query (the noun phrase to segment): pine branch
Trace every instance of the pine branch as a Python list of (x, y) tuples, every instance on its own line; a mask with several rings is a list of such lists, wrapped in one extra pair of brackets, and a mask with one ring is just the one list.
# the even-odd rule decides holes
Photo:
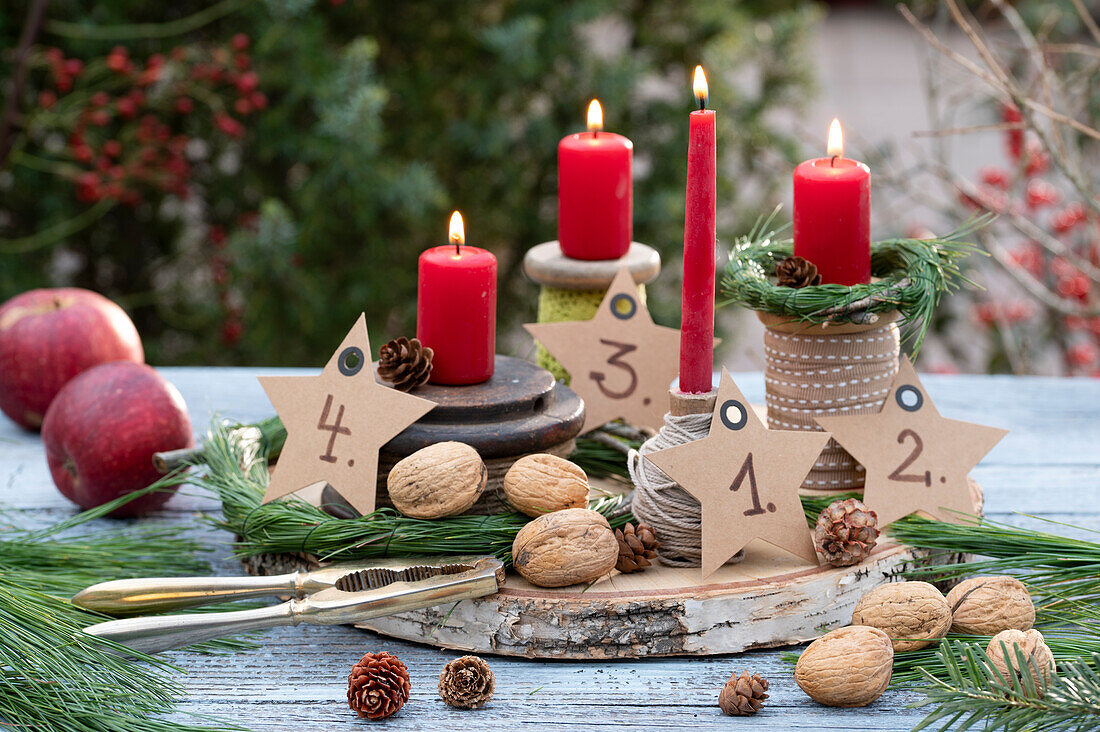
[[(980, 647), (971, 643), (952, 642), (942, 644), (937, 652), (947, 678), (924, 672), (929, 685), (925, 699), (914, 707), (936, 706), (914, 730), (933, 728), (942, 732), (958, 725), (964, 728), (981, 723), (984, 729), (1012, 732), (1055, 730), (1094, 730), (1100, 723), (1100, 654), (1094, 654), (1088, 662), (1069, 662), (1059, 668), (1057, 674), (1045, 688), (1037, 688), (1030, 674), (1016, 674), (1006, 678), (994, 669), (988, 657)], [(1023, 654), (1017, 649), (1017, 664), (1026, 664)]]
[[(31, 530), (8, 527), (0, 537), (0, 727), (48, 732), (146, 732), (197, 731), (206, 728), (163, 721), (183, 692), (175, 677), (179, 671), (160, 659), (140, 655), (136, 660), (122, 654), (121, 646), (85, 635), (82, 629), (106, 617), (72, 605), (68, 598), (81, 588), (100, 581), (127, 576), (208, 573), (211, 568), (197, 556), (204, 547), (180, 535), (179, 530), (151, 527), (137, 530), (88, 532), (84, 527), (90, 521), (103, 516), (136, 497), (180, 480), (173, 474), (146, 489), (43, 529)], [(220, 649), (244, 647), (240, 642), (221, 642)]]
[[(207, 470), (190, 477), (191, 483), (218, 496), (222, 503), (222, 516), (214, 521), (216, 525), (241, 537), (235, 549), (238, 555), (244, 557), (270, 553), (309, 553), (325, 560), (388, 556), (459, 554), (491, 554), (506, 562), (511, 561), (511, 546), (516, 534), (530, 519), (516, 512), (486, 515), (466, 515), (432, 520), (408, 519), (392, 509), (383, 508), (365, 516), (339, 520), (320, 508), (293, 497), (261, 504), (269, 478), (266, 455), (235, 438), (233, 426), (215, 425), (205, 442), (203, 456)], [(590, 507), (606, 516), (613, 527), (618, 527), (632, 519), (621, 495), (611, 495), (590, 502)]]

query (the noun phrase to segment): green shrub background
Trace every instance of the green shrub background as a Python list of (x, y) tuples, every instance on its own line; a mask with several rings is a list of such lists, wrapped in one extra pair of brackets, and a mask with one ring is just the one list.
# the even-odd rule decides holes
[[(93, 204), (77, 201), (74, 164), (38, 100), (49, 79), (33, 71), (20, 99), (19, 151), (0, 168), (0, 296), (5, 299), (30, 287), (70, 284), (96, 289), (119, 301), (134, 315), (152, 363), (316, 365), (324, 361), (360, 311), (366, 311), (374, 345), (415, 330), (416, 258), (420, 250), (444, 242), (449, 211), (458, 207), (466, 217), (468, 242), (492, 249), (500, 257), (500, 350), (523, 349), (515, 324), (534, 317), (535, 287), (519, 271), (523, 251), (556, 235), (556, 144), (564, 134), (582, 129), (588, 99), (600, 98), (608, 128), (632, 138), (635, 145), (635, 238), (659, 248), (667, 266), (651, 301), (658, 320), (674, 323), (678, 313), (678, 257), (682, 236), (690, 73), (697, 62), (707, 67), (720, 126), (719, 239), (729, 240), (775, 201), (797, 147), (768, 121), (800, 111), (813, 81), (806, 37), (820, 12), (804, 3), (724, 0), (578, 1), (522, 0), (376, 2), (291, 0), (152, 3), (113, 0), (93, 3), (53, 2), (33, 49), (55, 46), (90, 65), (121, 44), (136, 61), (180, 47), (212, 47), (244, 32), (268, 107), (241, 118), (245, 136), (228, 140), (200, 113), (173, 121), (206, 156), (193, 159), (191, 191), (184, 201), (171, 192), (147, 191), (135, 206), (102, 202), (93, 222), (58, 238), (57, 227), (87, 215)], [(15, 48), (28, 2), (8, 3), (0, 13), (0, 47)], [(8, 51), (0, 75), (10, 80), (14, 59)]]

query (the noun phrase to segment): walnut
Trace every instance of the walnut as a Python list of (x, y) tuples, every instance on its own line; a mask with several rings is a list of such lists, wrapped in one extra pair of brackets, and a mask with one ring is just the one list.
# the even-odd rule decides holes
[(800, 656), (794, 672), (796, 682), (813, 700), (825, 705), (839, 707), (860, 707), (871, 703), (883, 693), (889, 684), (892, 673), (894, 652), (890, 638), (880, 629), (867, 626), (850, 626), (832, 631), (813, 642)]
[(533, 584), (545, 587), (555, 587), (591, 582), (610, 572), (615, 566), (619, 553), (618, 542), (606, 519), (599, 513), (590, 509), (575, 508), (546, 514), (534, 519), (521, 529), (515, 538), (512, 549), (513, 565), (523, 577)]
[(1029, 593), (1021, 581), (1011, 576), (983, 576), (965, 580), (951, 589), (946, 598), (951, 609), (953, 618), (952, 631), (958, 633), (991, 636), (1008, 629), (1029, 630), (1035, 621), (1035, 609)]
[[(1026, 667), (1038, 691), (1043, 691), (1055, 670), (1055, 663), (1053, 655), (1040, 632), (1033, 629), (1025, 631), (1010, 629), (996, 634), (989, 642), (986, 652), (992, 664), (1007, 683), (1011, 684), (1012, 675), (1022, 679)], [(1023, 653), (1025, 664), (1021, 665), (1017, 656), (1016, 648)]]
[(902, 652), (922, 648), (930, 644), (932, 639), (944, 638), (953, 622), (950, 607), (941, 592), (929, 583), (916, 581), (884, 584), (862, 596), (853, 611), (852, 624), (874, 627), (884, 631), (892, 640), (894, 652)]
[(502, 487), (506, 501), (515, 509), (529, 516), (536, 517), (552, 512), (572, 508), (586, 508), (588, 504), (589, 486), (586, 474), (580, 467), (568, 460), (554, 455), (544, 453), (524, 456), (515, 462), (506, 473)]
[(440, 442), (417, 451), (396, 463), (387, 477), (388, 493), (395, 508), (406, 516), (423, 519), (431, 519), (461, 514), (475, 504), (487, 484), (487, 468), (475, 449), (460, 442)]

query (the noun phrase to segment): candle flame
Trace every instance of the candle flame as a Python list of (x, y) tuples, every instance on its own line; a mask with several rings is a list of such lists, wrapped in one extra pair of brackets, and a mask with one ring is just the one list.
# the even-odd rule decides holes
[(840, 123), (838, 119), (834, 118), (830, 124), (827, 141), (827, 155), (830, 157), (842, 157), (844, 150), (843, 135)]
[(588, 106), (587, 115), (587, 125), (588, 131), (595, 133), (601, 131), (603, 127), (603, 115), (602, 108), (597, 99), (593, 99)]
[(705, 109), (708, 100), (709, 92), (708, 84), (702, 67), (697, 65), (694, 72), (693, 87), (694, 96), (700, 109)]
[(460, 212), (456, 210), (452, 214), (449, 224), (449, 240), (452, 245), (459, 247), (465, 243), (464, 223)]

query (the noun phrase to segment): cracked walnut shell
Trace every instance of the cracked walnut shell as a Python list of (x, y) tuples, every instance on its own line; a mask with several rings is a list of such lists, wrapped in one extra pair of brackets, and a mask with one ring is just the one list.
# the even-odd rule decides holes
[(405, 516), (422, 519), (434, 519), (463, 513), (477, 502), (487, 484), (487, 468), (475, 448), (459, 442), (441, 442), (418, 450), (395, 464), (387, 476), (387, 489), (394, 507)]
[(589, 484), (585, 471), (569, 460), (550, 454), (543, 453), (523, 456), (508, 469), (503, 481), (502, 488), (506, 502), (517, 510), (531, 517), (536, 517), (556, 511), (572, 508), (586, 508), (588, 504)]
[(902, 652), (922, 648), (930, 644), (932, 640), (945, 637), (952, 623), (952, 615), (950, 607), (941, 592), (929, 583), (916, 581), (885, 584), (872, 590), (861, 597), (852, 614), (852, 624), (875, 627), (883, 631), (891, 638), (894, 652)]
[(618, 543), (606, 517), (590, 509), (574, 508), (539, 516), (527, 524), (518, 532), (513, 543), (512, 554), (514, 567), (523, 577), (533, 584), (544, 587), (556, 587), (592, 582), (611, 572), (619, 556)]

